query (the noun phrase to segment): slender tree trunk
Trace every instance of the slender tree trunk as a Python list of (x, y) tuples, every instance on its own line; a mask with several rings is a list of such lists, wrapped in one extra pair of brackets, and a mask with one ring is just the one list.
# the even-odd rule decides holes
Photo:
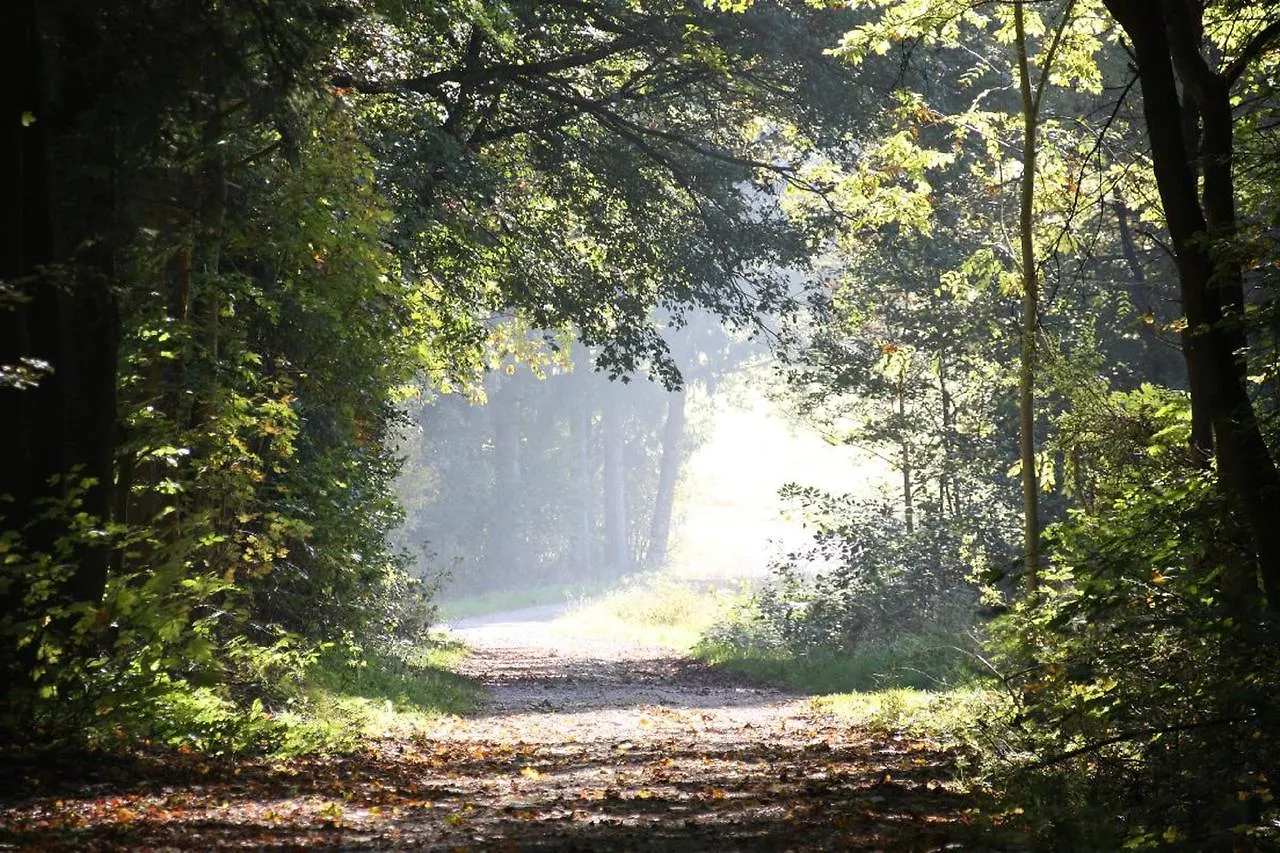
[(902, 494), (905, 530), (908, 535), (915, 531), (915, 519), (912, 448), (907, 434), (906, 391), (906, 369), (904, 365), (900, 374), (896, 400), (900, 425), (900, 459), (899, 464), (902, 481)]
[(1023, 503), (1024, 581), (1029, 592), (1037, 587), (1040, 561), (1039, 488), (1036, 463), (1034, 382), (1035, 378), (1039, 290), (1033, 226), (1038, 121), (1036, 100), (1032, 92), (1022, 3), (1015, 3), (1014, 8), (1015, 36), (1023, 125), (1023, 166), (1020, 197), (1020, 239), (1022, 288), (1023, 292), (1020, 334), (1019, 409), (1021, 480)]
[(686, 408), (686, 393), (683, 389), (668, 394), (668, 410), (663, 430), (661, 462), (647, 549), (645, 557), (646, 567), (652, 570), (660, 569), (666, 564), (676, 489), (683, 455)]
[(609, 388), (603, 396), (602, 424), (604, 452), (603, 465), (604, 509), (606, 552), (606, 563), (615, 575), (624, 575), (630, 570), (630, 561), (628, 541), (628, 520), (624, 455), (624, 432), (616, 389)]
[(573, 402), (570, 415), (571, 471), (574, 492), (571, 551), (570, 555), (571, 569), (576, 578), (583, 579), (590, 577), (593, 569), (592, 557), (595, 527), (593, 477), (590, 461), (591, 416), (592, 412), (583, 383), (576, 382), (572, 385), (580, 394)]
[(489, 526), (490, 558), (499, 575), (513, 580), (528, 578), (531, 567), (523, 564), (527, 556), (521, 546), (524, 530), (522, 469), (520, 456), (521, 432), (521, 408), (516, 389), (505, 383), (490, 399), (493, 422), (494, 456), (494, 520)]
[(945, 343), (940, 343), (938, 350), (938, 364), (937, 377), (940, 396), (942, 465), (939, 477), (939, 519), (944, 520), (949, 516), (957, 519), (959, 514), (958, 478), (954, 478), (949, 472), (957, 461), (953, 457), (954, 452), (953, 431), (953, 404), (947, 383), (949, 371), (948, 350)]

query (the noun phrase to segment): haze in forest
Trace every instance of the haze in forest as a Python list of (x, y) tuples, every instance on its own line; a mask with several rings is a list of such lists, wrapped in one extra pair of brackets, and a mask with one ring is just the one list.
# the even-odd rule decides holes
[[(582, 364), (551, 366), (538, 374), (519, 366), (487, 378), (483, 405), (456, 395), (441, 395), (412, 409), (415, 425), (400, 438), (407, 463), (396, 487), (408, 512), (401, 534), (421, 576), (438, 585), (441, 598), (500, 592), (516, 602), (556, 584), (595, 591), (636, 572), (662, 572), (690, 580), (763, 579), (776, 559), (811, 544), (812, 532), (798, 506), (778, 495), (787, 483), (871, 498), (890, 487), (892, 470), (884, 460), (842, 442), (789, 413), (781, 398), (776, 359), (760, 348), (732, 340), (709, 318), (704, 318), (702, 341), (738, 353), (716, 369), (687, 332), (673, 337), (691, 364), (684, 389), (672, 392), (646, 376), (614, 381)], [(625, 530), (625, 543), (615, 542), (617, 530)]]

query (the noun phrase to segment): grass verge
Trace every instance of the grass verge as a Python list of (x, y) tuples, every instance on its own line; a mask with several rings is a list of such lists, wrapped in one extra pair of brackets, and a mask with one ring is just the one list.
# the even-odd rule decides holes
[(962, 637), (932, 634), (900, 636), (891, 640), (864, 643), (852, 654), (810, 649), (800, 652), (778, 647), (704, 639), (694, 648), (694, 655), (720, 669), (737, 673), (755, 681), (776, 685), (813, 696), (812, 707), (871, 730), (928, 739), (946, 749), (956, 750), (956, 772), (969, 777), (990, 745), (982, 722), (999, 715), (1000, 697), (983, 683), (964, 648)]
[(730, 642), (711, 637), (702, 639), (693, 649), (696, 657), (718, 668), (743, 675), (751, 679), (786, 687), (803, 693), (818, 694), (902, 688), (944, 691), (954, 684), (971, 681), (970, 660), (958, 643), (963, 639), (949, 636), (909, 635), (886, 641), (863, 644), (855, 653), (838, 652), (819, 649), (794, 650), (782, 647)]
[(693, 648), (708, 629), (722, 619), (743, 596), (741, 591), (723, 589), (711, 583), (685, 580), (662, 574), (643, 574), (624, 579), (621, 586), (597, 598), (585, 602), (558, 620), (560, 626), (569, 631), (628, 640), (637, 644), (662, 646), (685, 651)]
[(970, 734), (976, 722), (990, 715), (998, 702), (998, 695), (982, 686), (964, 686), (942, 691), (930, 691), (911, 688), (892, 688), (874, 691), (832, 694), (815, 697), (812, 702), (815, 708), (859, 725), (883, 731), (902, 732), (918, 736), (929, 736), (951, 746), (970, 742)]
[(409, 736), (442, 717), (464, 713), (476, 707), (481, 690), (475, 683), (453, 671), (466, 650), (457, 643), (437, 643), (394, 651), (376, 651), (332, 648), (312, 658), (303, 672), (270, 696), (238, 696), (224, 686), (194, 687), (179, 681), (141, 708), (136, 731), (118, 730), (117, 737), (129, 735), (179, 748), (215, 754), (264, 754), (283, 758), (305, 754), (333, 754), (354, 751), (372, 739)]

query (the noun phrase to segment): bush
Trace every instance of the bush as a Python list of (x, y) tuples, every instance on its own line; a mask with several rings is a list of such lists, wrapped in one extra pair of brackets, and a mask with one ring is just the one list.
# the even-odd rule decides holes
[[(801, 491), (803, 498), (823, 509), (830, 521), (820, 528), (813, 549), (775, 565), (772, 579), (731, 615), (707, 631), (697, 653), (706, 660), (796, 688), (821, 691), (905, 687), (932, 689), (973, 678), (976, 644), (969, 634), (978, 600), (978, 588), (968, 579), (976, 565), (985, 565), (989, 548), (974, 533), (961, 533), (957, 525), (925, 525), (910, 532), (891, 514), (872, 504)], [(803, 564), (831, 566), (826, 572), (804, 573)]]
[[(773, 579), (732, 615), (707, 631), (699, 653), (708, 660), (768, 676), (775, 675), (795, 688), (843, 690), (906, 686), (932, 689), (972, 675), (974, 641), (968, 635), (979, 600), (979, 588), (969, 578), (1005, 551), (991, 527), (929, 522), (911, 530), (881, 505), (792, 487), (789, 494), (802, 500), (819, 525), (813, 548), (774, 565)], [(815, 573), (801, 569), (810, 565), (830, 567)]]
[(1280, 636), (1274, 616), (1248, 609), (1220, 589), (1226, 567), (1249, 558), (1231, 544), (1240, 540), (1210, 472), (1188, 462), (1185, 446), (1188, 410), (1182, 396), (1149, 388), (1110, 397), (1096, 436), (1109, 436), (1090, 450), (1094, 462), (1089, 509), (1079, 509), (1047, 532), (1051, 562), (1036, 593), (1019, 602), (993, 629), (993, 643), (1018, 706), (1006, 733), (1022, 756), (1005, 770), (1010, 796), (1021, 800), (1063, 849), (1175, 848), (1202, 850), (1258, 849), (1280, 842), (1280, 811), (1275, 806), (1272, 775), (1280, 764), (1280, 723), (1273, 707), (1280, 690)]

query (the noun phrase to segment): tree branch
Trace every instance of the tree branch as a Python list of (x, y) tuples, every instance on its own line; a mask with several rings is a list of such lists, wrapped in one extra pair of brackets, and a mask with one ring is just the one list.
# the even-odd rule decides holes
[(1041, 760), (1029, 765), (1027, 769), (1040, 769), (1064, 762), (1076, 757), (1096, 751), (1111, 745), (1160, 735), (1249, 721), (1256, 718), (1253, 716), (1216, 719), (1166, 727), (1129, 730), (1118, 734)]
[(1280, 20), (1278, 18), (1253, 37), (1236, 58), (1222, 71), (1222, 76), (1228, 86), (1232, 86), (1244, 72), (1252, 61), (1256, 59), (1274, 43), (1280, 36)]
[(502, 83), (543, 76), (594, 64), (643, 45), (646, 41), (637, 34), (616, 39), (591, 51), (530, 63), (504, 63), (472, 69), (450, 68), (422, 76), (380, 81), (358, 79), (349, 74), (335, 74), (329, 79), (332, 85), (353, 90), (362, 94), (392, 94), (408, 92), (432, 95), (444, 84), (450, 83), (479, 90), (492, 88)]

